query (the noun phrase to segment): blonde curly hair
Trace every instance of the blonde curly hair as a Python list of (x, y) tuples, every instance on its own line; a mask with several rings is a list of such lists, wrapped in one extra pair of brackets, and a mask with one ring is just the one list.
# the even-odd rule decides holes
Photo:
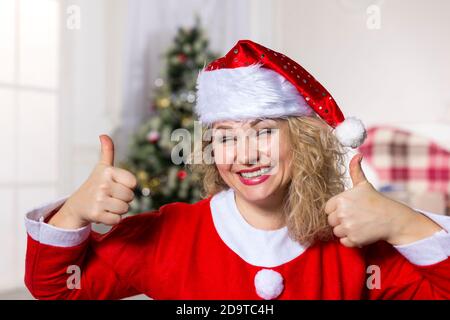
[[(333, 196), (342, 192), (345, 188), (344, 180), (345, 174), (345, 152), (328, 125), (323, 120), (316, 116), (291, 116), (284, 118), (273, 119), (277, 121), (287, 121), (289, 130), (292, 154), (292, 174), (288, 192), (285, 198), (283, 210), (290, 237), (301, 244), (308, 245), (318, 241), (327, 241), (333, 238), (332, 230), (327, 221), (327, 216), (324, 211), (326, 202)], [(198, 175), (203, 183), (203, 197), (209, 197), (229, 187), (222, 179), (215, 164), (198, 163), (192, 162), (187, 166), (193, 173)], [(198, 152), (203, 152), (210, 143), (206, 138), (201, 145), (201, 150), (194, 150), (192, 157), (198, 156)], [(203, 127), (205, 132), (208, 127)]]

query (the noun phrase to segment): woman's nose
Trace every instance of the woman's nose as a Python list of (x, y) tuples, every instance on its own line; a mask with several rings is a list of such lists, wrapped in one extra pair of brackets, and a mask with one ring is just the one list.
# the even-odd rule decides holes
[(258, 160), (259, 156), (258, 147), (256, 139), (249, 137), (243, 137), (238, 139), (237, 143), (236, 152), (236, 159), (237, 163), (242, 164), (256, 164)]

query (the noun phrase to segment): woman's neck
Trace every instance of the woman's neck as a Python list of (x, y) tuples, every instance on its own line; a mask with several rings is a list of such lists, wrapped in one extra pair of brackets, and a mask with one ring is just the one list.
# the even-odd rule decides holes
[(235, 191), (235, 199), (238, 210), (246, 221), (255, 228), (265, 230), (274, 230), (279, 229), (285, 226), (285, 217), (283, 213), (283, 196), (281, 195), (275, 194), (268, 198), (262, 201), (252, 202), (248, 201), (243, 198)]

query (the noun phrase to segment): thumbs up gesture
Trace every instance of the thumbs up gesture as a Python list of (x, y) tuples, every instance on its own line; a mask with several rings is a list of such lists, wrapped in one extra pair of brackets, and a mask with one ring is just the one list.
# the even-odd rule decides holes
[(122, 215), (128, 212), (130, 203), (134, 197), (133, 189), (136, 187), (137, 181), (133, 174), (123, 169), (114, 167), (114, 144), (110, 137), (106, 135), (100, 136), (101, 150), (100, 160), (96, 165), (88, 178), (74, 194), (68, 198), (57, 214), (53, 216), (49, 223), (58, 227), (73, 229), (82, 227), (92, 222), (99, 223), (103, 223), (107, 225), (114, 225), (120, 222)]
[(425, 216), (405, 205), (389, 198), (377, 191), (367, 179), (361, 167), (362, 155), (357, 153), (352, 159), (349, 166), (353, 187), (333, 197), (326, 203), (325, 212), (328, 216), (328, 222), (333, 229), (334, 235), (339, 238), (341, 243), (348, 247), (361, 247), (381, 240), (385, 240), (393, 245), (407, 244), (429, 236), (441, 228)]

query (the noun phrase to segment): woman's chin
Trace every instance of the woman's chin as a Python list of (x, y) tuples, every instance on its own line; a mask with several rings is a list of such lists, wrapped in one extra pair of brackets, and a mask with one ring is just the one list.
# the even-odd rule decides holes
[(255, 202), (262, 201), (269, 198), (272, 195), (274, 190), (270, 186), (256, 185), (248, 186), (250, 185), (245, 185), (241, 184), (238, 188), (239, 193), (240, 193), (243, 198), (250, 202)]

